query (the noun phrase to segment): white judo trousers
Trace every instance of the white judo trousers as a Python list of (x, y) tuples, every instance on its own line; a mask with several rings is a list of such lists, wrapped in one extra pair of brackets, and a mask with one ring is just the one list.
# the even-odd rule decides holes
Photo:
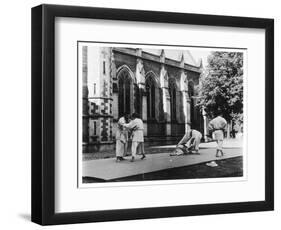
[(127, 149), (127, 142), (123, 142), (120, 140), (116, 140), (116, 157), (122, 157), (126, 155)]
[(144, 139), (143, 130), (144, 132), (143, 122), (141, 119), (137, 118), (134, 119), (127, 124), (124, 124), (124, 128), (125, 127), (132, 130), (132, 148), (131, 146), (132, 156), (135, 157), (136, 157), (137, 153), (142, 154), (144, 154)]
[(188, 149), (192, 144), (197, 152), (199, 149), (199, 145), (201, 141), (202, 135), (200, 132), (194, 129), (190, 129), (192, 130), (188, 130), (184, 136), (178, 144), (179, 145), (183, 145), (187, 147)]
[(123, 126), (125, 123), (125, 118), (123, 117), (121, 117), (118, 122), (117, 126), (116, 137), (116, 157), (122, 157), (127, 154), (128, 136), (128, 132)]
[(212, 136), (215, 141), (216, 139), (217, 145), (217, 151), (222, 151), (223, 147), (224, 131), (225, 130), (227, 126), (227, 122), (226, 121), (223, 117), (219, 116), (217, 116), (217, 117), (210, 121), (209, 126), (209, 130), (212, 131)]
[(224, 134), (222, 130), (217, 130), (213, 132), (213, 139), (215, 139), (217, 143), (217, 150), (222, 150), (223, 146)]

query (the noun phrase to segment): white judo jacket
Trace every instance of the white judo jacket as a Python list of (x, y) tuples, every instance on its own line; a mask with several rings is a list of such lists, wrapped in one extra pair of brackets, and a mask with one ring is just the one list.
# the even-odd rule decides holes
[(124, 124), (123, 126), (127, 128), (132, 130), (132, 141), (135, 142), (144, 142), (144, 137), (143, 133), (144, 129), (143, 122), (141, 119), (137, 118), (134, 118), (136, 119), (130, 121), (128, 124)]
[(128, 132), (123, 126), (126, 122), (124, 117), (121, 117), (118, 122), (117, 126), (116, 135), (116, 140), (119, 140), (123, 142), (127, 142), (128, 140)]
[(184, 136), (178, 144), (179, 145), (185, 144), (192, 138), (196, 139), (197, 140), (201, 140), (202, 136), (201, 132), (198, 131), (194, 129), (189, 129), (191, 130), (188, 130)]
[(218, 116), (209, 122), (209, 126), (208, 127), (211, 132), (213, 132), (217, 130), (220, 130), (225, 131), (227, 127), (227, 121), (222, 117), (220, 116)]

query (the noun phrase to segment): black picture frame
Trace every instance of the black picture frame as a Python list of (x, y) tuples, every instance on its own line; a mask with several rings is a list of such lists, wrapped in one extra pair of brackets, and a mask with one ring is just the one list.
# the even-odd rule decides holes
[[(173, 217), (212, 214), (246, 212), (274, 210), (274, 204), (274, 20), (270, 19), (193, 14), (146, 11), (73, 6), (51, 5), (42, 5), (32, 8), (32, 221), (42, 225), (64, 224), (90, 222), (125, 220), (135, 219)], [(55, 17), (62, 17), (117, 20), (162, 23), (185, 24), (219, 26), (247, 28), (258, 28), (265, 29), (265, 125), (265, 144), (265, 200), (261, 201), (217, 204), (196, 205), (165, 207), (98, 211), (63, 213), (55, 213), (55, 95), (55, 29)]]

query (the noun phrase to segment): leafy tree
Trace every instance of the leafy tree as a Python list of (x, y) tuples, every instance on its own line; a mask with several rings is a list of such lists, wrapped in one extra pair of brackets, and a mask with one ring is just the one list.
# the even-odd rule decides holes
[(243, 53), (237, 52), (213, 52), (207, 57), (208, 64), (206, 68), (201, 77), (201, 85), (199, 90), (201, 98), (200, 98), (198, 106), (205, 109), (207, 116), (211, 117), (215, 116), (217, 111), (220, 110), (227, 121), (230, 122), (231, 120), (235, 122), (243, 123)]

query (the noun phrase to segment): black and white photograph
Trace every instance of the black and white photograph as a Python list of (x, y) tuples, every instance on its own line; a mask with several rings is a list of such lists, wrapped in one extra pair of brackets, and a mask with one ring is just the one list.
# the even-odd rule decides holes
[(32, 221), (43, 225), (156, 218), (263, 211), (273, 210), (274, 206), (274, 144), (274, 108), (273, 77), (274, 69), (273, 34), (274, 21), (270, 19), (201, 14), (86, 7), (49, 5), (41, 5), (32, 9), (32, 148)]
[(246, 140), (247, 136), (246, 106), (243, 102), (246, 95), (247, 69), (247, 49), (234, 47), (204, 47), (184, 46), (111, 43), (88, 41), (77, 41), (77, 77), (78, 93), (77, 97), (78, 113), (78, 152), (79, 168), (78, 176), (79, 186), (89, 186), (93, 184), (106, 182), (161, 181), (180, 180), (184, 182), (204, 182), (223, 179), (229, 181), (246, 178), (247, 158)]
[(86, 1), (49, 0), (44, 2), (36, 0), (24, 1), (1, 1), (1, 28), (1, 132), (1, 229), (37, 230), (49, 226), (55, 229), (80, 230), (134, 230), (153, 229), (170, 230), (174, 228), (202, 230), (275, 229), (280, 226), (281, 210), (280, 194), (281, 190), (281, 140), (281, 90), (280, 65), (276, 64), (281, 58), (281, 17), (279, 1), (258, 1), (258, 5), (250, 1), (238, 0), (229, 2), (221, 0), (187, 1), (183, 0), (165, 1), (96, 0)]

